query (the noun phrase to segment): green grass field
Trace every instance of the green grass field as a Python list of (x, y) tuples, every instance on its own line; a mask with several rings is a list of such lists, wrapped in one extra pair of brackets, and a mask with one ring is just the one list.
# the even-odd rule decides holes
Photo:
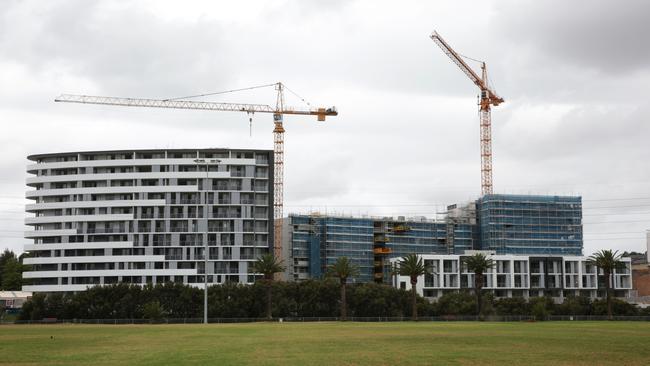
[(456, 322), (445, 323), (429, 322), (410, 323), (267, 323), (196, 325), (0, 325), (0, 364), (23, 365), (109, 365), (121, 364), (148, 365), (208, 364), (221, 365), (417, 365), (433, 364), (470, 365), (477, 364), (512, 365), (516, 364), (589, 365), (650, 365), (650, 323), (646, 322), (522, 322), (500, 323)]

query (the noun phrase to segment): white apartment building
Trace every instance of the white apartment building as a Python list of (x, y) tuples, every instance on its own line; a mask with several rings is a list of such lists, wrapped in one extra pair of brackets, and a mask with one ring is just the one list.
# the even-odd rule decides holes
[(32, 282), (22, 290), (36, 292), (81, 291), (95, 285), (123, 282), (136, 284), (176, 282), (203, 287), (205, 244), (209, 247), (207, 272), (209, 284), (229, 282), (250, 283), (254, 280), (249, 264), (268, 250), (273, 240), (272, 150), (189, 149), (169, 150), (134, 150), (78, 152), (29, 155), (27, 186), (31, 188), (25, 196), (34, 202), (26, 206), (26, 211), (35, 215), (24, 220), (34, 230), (25, 232), (25, 237), (34, 241), (24, 248), (34, 256), (25, 260), (33, 269), (23, 275)]
[[(604, 274), (588, 261), (588, 257), (580, 256), (556, 256), (496, 255), (492, 253), (487, 255), (495, 261), (495, 266), (484, 274), (484, 289), (492, 291), (496, 297), (533, 297), (550, 296), (559, 301), (568, 296), (586, 296), (592, 298), (605, 297)], [(470, 254), (462, 255), (421, 255), (425, 264), (430, 270), (430, 274), (419, 276), (416, 288), (417, 293), (424, 297), (436, 299), (445, 293), (474, 288), (474, 273), (468, 270), (462, 259)], [(615, 297), (629, 297), (629, 293), (632, 289), (631, 259), (627, 257), (621, 259), (625, 265), (625, 269), (617, 270), (613, 277), (612, 289)], [(392, 276), (392, 286), (409, 290), (411, 286), (409, 276)], [(398, 262), (401, 258), (391, 259), (392, 263)]]

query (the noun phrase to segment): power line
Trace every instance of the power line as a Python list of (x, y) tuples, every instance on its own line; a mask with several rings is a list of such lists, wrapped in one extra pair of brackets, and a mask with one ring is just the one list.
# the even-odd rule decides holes
[(599, 238), (589, 239), (585, 239), (585, 241), (599, 241), (606, 240), (610, 241), (627, 240), (641, 240), (646, 238), (624, 238), (618, 237), (616, 238)]

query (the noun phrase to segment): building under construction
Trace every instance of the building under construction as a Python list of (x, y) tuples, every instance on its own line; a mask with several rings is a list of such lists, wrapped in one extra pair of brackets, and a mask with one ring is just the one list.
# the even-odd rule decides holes
[(329, 266), (342, 256), (348, 257), (360, 270), (360, 276), (353, 280), (360, 282), (387, 282), (390, 278), (391, 269), (389, 259), (412, 254), (462, 254), (469, 250), (490, 250), (498, 254), (551, 255), (582, 255), (582, 206), (580, 197), (501, 195), (490, 194), (467, 204), (449, 206), (444, 220), (432, 220), (423, 218), (387, 217), (378, 218), (331, 216), (318, 214), (304, 215), (290, 215), (284, 222), (284, 256), (287, 266), (287, 279), (300, 280), (322, 277)]

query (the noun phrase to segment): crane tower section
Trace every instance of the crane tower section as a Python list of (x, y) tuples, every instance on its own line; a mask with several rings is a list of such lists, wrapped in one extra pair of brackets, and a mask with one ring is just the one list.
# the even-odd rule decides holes
[(480, 78), (476, 73), (462, 58), (462, 56), (451, 48), (438, 33), (434, 31), (430, 37), (443, 51), (469, 78), (480, 90), (479, 102), (480, 128), (480, 144), (481, 166), (481, 190), (483, 195), (494, 193), (493, 192), (492, 155), (491, 126), (491, 106), (496, 106), (504, 102), (504, 99), (498, 96), (494, 90), (489, 87), (488, 83), (487, 70), (485, 62), (481, 62), (481, 68), (482, 72)]

